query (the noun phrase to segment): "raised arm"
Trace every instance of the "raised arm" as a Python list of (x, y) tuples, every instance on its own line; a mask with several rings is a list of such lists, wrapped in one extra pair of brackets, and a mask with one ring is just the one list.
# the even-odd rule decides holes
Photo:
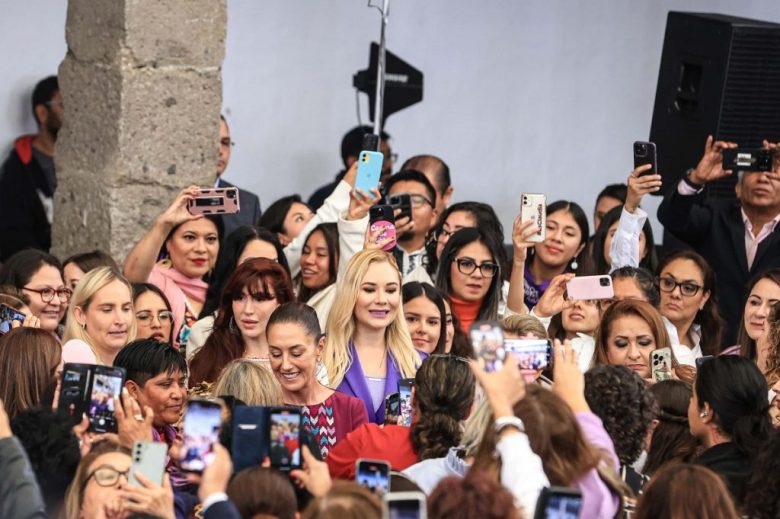
[(641, 209), (640, 204), (644, 195), (660, 190), (662, 183), (662, 176), (657, 174), (645, 175), (642, 174), (653, 166), (648, 164), (634, 169), (627, 180), (628, 190), (626, 201), (615, 233), (612, 240), (609, 253), (610, 255), (611, 271), (625, 266), (638, 267), (641, 260), (640, 238), (643, 227), (647, 219), (647, 213)]
[(518, 314), (527, 314), (529, 310), (526, 306), (524, 300), (524, 275), (525, 265), (528, 249), (536, 244), (527, 240), (539, 231), (538, 227), (534, 223), (532, 219), (522, 223), (520, 213), (515, 218), (513, 225), (512, 239), (514, 252), (513, 253), (512, 269), (509, 282), (509, 289), (507, 299), (507, 309), (511, 312)]

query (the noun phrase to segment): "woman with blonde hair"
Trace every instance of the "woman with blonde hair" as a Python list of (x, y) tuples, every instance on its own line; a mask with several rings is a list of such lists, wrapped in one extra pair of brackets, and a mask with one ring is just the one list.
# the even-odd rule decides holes
[(240, 400), (249, 406), (279, 406), (283, 404), (283, 400), (281, 390), (275, 377), (269, 369), (257, 363), (247, 359), (240, 358), (232, 361), (224, 367), (212, 390), (212, 395), (216, 397), (228, 395)]
[(71, 299), (67, 314), (66, 327), (63, 339), (64, 343), (62, 352), (63, 362), (75, 362), (108, 365), (112, 365), (117, 352), (136, 337), (136, 323), (133, 311), (132, 287), (117, 269), (109, 267), (100, 267), (89, 272), (81, 279)]
[(414, 347), (404, 318), (401, 300), (401, 275), (394, 259), (388, 253), (378, 250), (364, 250), (353, 256), (347, 265), (343, 276), (338, 280), (336, 298), (328, 318), (326, 348), (323, 356), (329, 385), (346, 394), (363, 399), (371, 423), (384, 423), (384, 400), (387, 395), (396, 391), (399, 379), (413, 377), (421, 361), (421, 357)]

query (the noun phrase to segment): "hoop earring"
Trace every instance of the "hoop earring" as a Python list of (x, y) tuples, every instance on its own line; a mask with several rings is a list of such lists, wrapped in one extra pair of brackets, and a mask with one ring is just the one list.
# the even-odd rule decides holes
[(236, 324), (233, 316), (231, 316), (229, 322), (229, 330), (233, 333), (237, 335), (240, 335), (240, 330), (237, 326)]

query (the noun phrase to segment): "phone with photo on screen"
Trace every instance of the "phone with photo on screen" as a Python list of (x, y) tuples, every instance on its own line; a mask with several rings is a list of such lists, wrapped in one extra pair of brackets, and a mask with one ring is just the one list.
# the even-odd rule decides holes
[(407, 378), (399, 380), (398, 385), (400, 416), (398, 425), (410, 427), (412, 423), (412, 405), (411, 401), (412, 395), (412, 389), (414, 382), (414, 378)]
[(536, 510), (534, 515), (534, 519), (579, 519), (582, 506), (582, 494), (580, 490), (573, 488), (552, 486), (543, 488), (537, 501)]
[(301, 418), (300, 409), (293, 407), (279, 407), (271, 410), (269, 417), (269, 428), (267, 436), (269, 443), (269, 455), (272, 467), (285, 471), (301, 467), (301, 443), (300, 439), (301, 427)]
[(490, 321), (481, 321), (473, 324), (470, 329), (470, 337), (473, 349), (478, 363), (482, 369), (488, 372), (497, 371), (503, 366), (503, 362), (506, 355), (504, 347), (504, 336), (503, 329), (499, 323)]
[(421, 492), (409, 491), (407, 492), (390, 492), (383, 497), (383, 519), (427, 519), (426, 496)]
[(110, 432), (114, 433), (118, 431), (114, 411), (116, 406), (121, 404), (120, 398), (126, 375), (126, 371), (122, 368), (98, 365), (94, 366), (87, 415), (90, 423), (89, 430), (94, 432), (103, 433)]
[(355, 481), (359, 484), (367, 488), (374, 493), (381, 497), (388, 493), (390, 489), (390, 465), (386, 461), (366, 459), (357, 459), (356, 466), (356, 474)]
[(23, 313), (8, 305), (0, 303), (0, 335), (3, 335), (9, 332), (13, 327), (14, 320), (16, 321), (21, 325), (26, 317)]
[(222, 419), (222, 408), (219, 401), (202, 399), (191, 399), (188, 403), (183, 422), (183, 440), (179, 464), (183, 471), (198, 473), (203, 471), (213, 461), (215, 454), (213, 445), (219, 441), (219, 435)]
[(239, 194), (237, 188), (232, 187), (230, 188), (201, 188), (198, 195), (193, 199), (189, 200), (188, 205), (188, 211), (193, 215), (228, 214), (235, 214), (240, 212)]
[(546, 237), (546, 196), (543, 194), (527, 193), (521, 193), (521, 222), (532, 220), (538, 229), (527, 241), (536, 243), (540, 243), (544, 241)]
[(385, 398), (385, 419), (384, 424), (398, 425), (400, 420), (400, 396), (398, 392), (389, 393)]
[(528, 372), (532, 372), (545, 369), (549, 366), (552, 356), (552, 349), (551, 342), (546, 339), (505, 339), (504, 343), (504, 347), (507, 354), (512, 353), (517, 360), (518, 366), (521, 371)]

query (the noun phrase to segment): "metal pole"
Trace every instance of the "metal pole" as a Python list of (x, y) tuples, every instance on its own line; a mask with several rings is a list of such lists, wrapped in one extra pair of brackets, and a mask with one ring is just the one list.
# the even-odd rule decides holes
[(378, 54), (378, 62), (376, 86), (376, 92), (374, 108), (374, 128), (373, 133), (379, 137), (382, 127), (383, 101), (386, 70), (385, 71), (386, 51), (386, 44), (385, 31), (389, 16), (389, 0), (383, 0), (382, 18), (381, 23), (380, 42)]

